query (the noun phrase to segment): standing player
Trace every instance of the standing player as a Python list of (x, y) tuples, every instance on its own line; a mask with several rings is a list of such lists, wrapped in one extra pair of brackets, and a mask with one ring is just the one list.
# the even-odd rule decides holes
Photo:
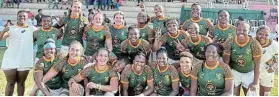
[(271, 32), (270, 28), (267, 26), (260, 26), (257, 31), (256, 33), (256, 37), (257, 41), (261, 44), (262, 48), (263, 56), (262, 54), (261, 60), (259, 81), (260, 87), (260, 96), (269, 96), (274, 83), (274, 79), (275, 71), (278, 67), (278, 42), (269, 38), (269, 36)]

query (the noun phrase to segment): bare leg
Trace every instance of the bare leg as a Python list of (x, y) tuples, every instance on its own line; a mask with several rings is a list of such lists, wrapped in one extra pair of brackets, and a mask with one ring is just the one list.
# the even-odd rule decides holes
[(234, 96), (240, 96), (240, 87), (242, 85), (240, 85), (236, 87), (234, 87)]
[(25, 87), (25, 82), (29, 72), (29, 70), (25, 70), (27, 71), (18, 71), (17, 80), (17, 90), (18, 96), (23, 96), (24, 95)]
[(269, 87), (261, 86), (260, 84), (260, 96), (269, 96), (271, 91), (271, 88), (273, 87)]
[(242, 88), (245, 96), (246, 96), (249, 89), (248, 87), (248, 89), (243, 87)]
[(6, 78), (7, 83), (6, 86), (5, 92), (5, 96), (12, 96), (14, 91), (14, 87), (17, 79), (17, 70), (15, 69), (11, 69), (13, 70), (3, 70)]

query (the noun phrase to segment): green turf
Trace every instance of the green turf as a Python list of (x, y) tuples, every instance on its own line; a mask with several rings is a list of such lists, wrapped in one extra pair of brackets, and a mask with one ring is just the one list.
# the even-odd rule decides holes
[[(26, 86), (25, 95), (27, 96), (30, 90), (32, 89), (34, 81), (33, 80), (33, 71), (30, 71), (26, 82)], [(0, 72), (0, 96), (3, 96), (5, 91), (6, 81), (5, 76), (2, 70)], [(276, 72), (275, 81), (275, 85), (272, 89), (271, 96), (278, 96), (278, 69)], [(4, 50), (5, 50), (4, 48), (0, 48), (0, 66), (1, 66), (3, 54), (4, 54)], [(15, 88), (14, 95), (16, 95), (16, 86)], [(243, 95), (243, 93), (240, 94)]]

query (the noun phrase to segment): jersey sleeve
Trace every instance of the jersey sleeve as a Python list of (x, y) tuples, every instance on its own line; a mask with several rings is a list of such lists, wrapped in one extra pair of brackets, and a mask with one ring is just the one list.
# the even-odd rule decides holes
[(251, 43), (252, 41), (251, 45), (252, 47), (253, 57), (261, 57), (262, 55), (262, 48), (259, 42), (253, 38), (250, 39), (252, 39)]
[(201, 63), (194, 65), (192, 70), (191, 73), (191, 78), (194, 79), (198, 79), (198, 69), (203, 63), (201, 61)]
[(90, 66), (82, 70), (79, 74), (84, 78), (88, 77), (89, 73), (90, 73), (90, 69), (94, 68), (92, 67), (94, 66)]
[(151, 45), (152, 43), (154, 38), (153, 29), (148, 26), (147, 25), (148, 29), (148, 41)]
[(167, 42), (168, 34), (169, 33), (166, 33), (163, 35), (162, 36), (159, 40), (160, 43), (165, 44)]
[(230, 55), (231, 51), (232, 42), (235, 42), (233, 41), (234, 37), (232, 37), (230, 38), (229, 39), (225, 41), (224, 46), (224, 54)]
[(129, 75), (131, 72), (131, 68), (130, 67), (132, 66), (129, 65), (125, 67), (121, 74), (121, 83), (129, 83)]
[(44, 65), (43, 60), (45, 59), (41, 58), (36, 62), (35, 66), (35, 70), (33, 71), (43, 71)]
[(225, 79), (226, 80), (232, 80), (233, 79), (233, 75), (231, 69), (227, 64), (223, 63), (221, 63), (222, 67), (223, 67), (224, 73), (225, 77), (224, 75)]
[(169, 69), (170, 67), (171, 78), (172, 82), (179, 81), (179, 78), (178, 73), (175, 67), (171, 65), (168, 66), (170, 66)]
[(127, 51), (126, 52), (128, 44), (128, 39), (127, 39), (125, 40), (121, 43), (121, 51), (122, 53), (126, 53)]
[(57, 72), (58, 72), (62, 71), (64, 65), (66, 61), (65, 57), (63, 60), (61, 60), (55, 64), (53, 65), (53, 69)]
[(118, 79), (118, 77), (117, 72), (111, 69), (110, 72), (110, 73), (109, 77), (110, 75), (110, 79)]
[(146, 54), (147, 53), (151, 51), (151, 48), (148, 41), (144, 40), (143, 41), (143, 46)]
[(87, 58), (83, 56), (83, 57), (80, 58), (80, 60), (82, 67), (83, 67), (89, 63), (90, 62), (86, 59)]
[(145, 64), (145, 69), (144, 69), (147, 74), (148, 74), (147, 77), (147, 82), (150, 82), (154, 80), (153, 77), (153, 73), (150, 67), (146, 65)]
[(105, 30), (105, 35), (107, 40), (108, 39), (112, 38), (111, 33), (109, 30), (109, 28)]

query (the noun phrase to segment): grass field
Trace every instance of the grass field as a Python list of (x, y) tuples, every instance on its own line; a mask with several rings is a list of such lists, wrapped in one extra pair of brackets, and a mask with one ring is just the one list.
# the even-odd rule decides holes
[[(33, 71), (30, 71), (26, 82), (25, 85), (26, 91), (25, 89), (25, 94), (26, 96), (30, 94), (28, 94), (29, 92), (29, 90), (30, 92), (33, 86), (34, 81), (33, 80)], [(0, 96), (3, 96), (5, 92), (6, 81), (5, 76), (2, 70), (0, 70)], [(278, 96), (278, 69), (276, 72), (275, 81), (275, 85), (272, 89), (271, 96)], [(0, 66), (1, 68), (2, 59), (4, 52), (5, 49), (4, 48), (0, 48)], [(18, 95), (16, 93), (16, 86), (15, 88), (14, 95)], [(243, 95), (243, 93), (240, 94)]]

